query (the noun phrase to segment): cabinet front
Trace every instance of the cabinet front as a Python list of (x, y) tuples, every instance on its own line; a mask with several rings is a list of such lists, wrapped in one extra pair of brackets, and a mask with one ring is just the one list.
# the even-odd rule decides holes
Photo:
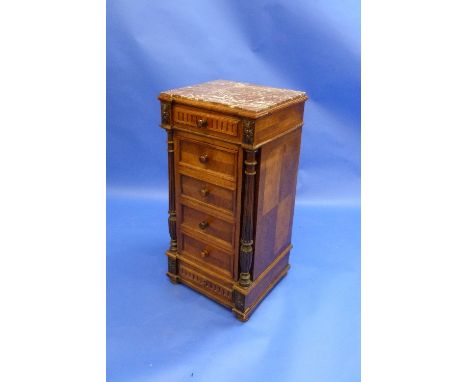
[(175, 174), (176, 196), (177, 236), (179, 245), (178, 252), (181, 257), (195, 263), (199, 267), (196, 271), (207, 271), (234, 281), (237, 280), (238, 267), (237, 262), (238, 256), (241, 189), (240, 184), (242, 177), (239, 173), (242, 169), (242, 151), (238, 146), (193, 134), (175, 130), (174, 140), (175, 148)]

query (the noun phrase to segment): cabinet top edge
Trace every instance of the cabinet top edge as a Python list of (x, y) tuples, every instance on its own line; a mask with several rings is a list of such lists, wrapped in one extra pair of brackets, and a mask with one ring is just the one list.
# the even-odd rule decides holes
[(275, 88), (231, 81), (217, 80), (177, 89), (169, 90), (161, 92), (158, 98), (161, 101), (178, 103), (207, 109), (224, 113), (255, 119), (271, 113), (279, 109), (295, 104), (305, 102), (308, 98), (306, 92), (286, 89)]

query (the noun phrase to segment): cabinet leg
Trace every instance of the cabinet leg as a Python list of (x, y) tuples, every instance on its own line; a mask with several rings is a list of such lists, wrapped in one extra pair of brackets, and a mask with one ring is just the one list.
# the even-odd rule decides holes
[(238, 312), (234, 311), (235, 316), (239, 321), (244, 322), (248, 321), (249, 318), (250, 317), (245, 314), (240, 312)]
[(178, 270), (177, 259), (172, 252), (168, 251), (166, 254), (168, 257), (168, 270), (167, 275), (172, 283), (174, 284), (178, 284), (179, 283)]

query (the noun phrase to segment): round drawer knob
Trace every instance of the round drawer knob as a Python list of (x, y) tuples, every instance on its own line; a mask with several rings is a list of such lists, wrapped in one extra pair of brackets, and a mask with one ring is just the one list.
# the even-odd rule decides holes
[(200, 252), (200, 256), (203, 258), (207, 257), (209, 255), (209, 251), (206, 249), (205, 249)]
[(199, 161), (202, 163), (207, 163), (208, 159), (208, 155), (207, 154), (203, 154), (199, 157)]
[(207, 197), (209, 194), (209, 190), (205, 187), (203, 187), (200, 191), (200, 193), (203, 197)]
[(206, 128), (208, 125), (208, 121), (205, 119), (198, 119), (197, 122), (197, 127), (200, 128)]
[(207, 221), (203, 221), (199, 223), (199, 228), (203, 230), (207, 228), (208, 228), (209, 224)]

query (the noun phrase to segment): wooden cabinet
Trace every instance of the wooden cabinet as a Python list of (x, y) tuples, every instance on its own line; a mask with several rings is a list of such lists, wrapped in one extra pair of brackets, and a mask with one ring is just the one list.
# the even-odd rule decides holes
[(168, 260), (168, 276), (172, 282), (184, 284), (231, 309), (240, 320), (245, 321), (266, 295), (288, 272), (296, 184), (304, 106), (307, 97), (304, 92), (253, 85), (228, 81), (213, 81), (197, 85), (162, 92), (158, 97), (161, 103), (161, 127), (167, 131), (169, 187), (169, 222), (170, 246), (166, 253)]

